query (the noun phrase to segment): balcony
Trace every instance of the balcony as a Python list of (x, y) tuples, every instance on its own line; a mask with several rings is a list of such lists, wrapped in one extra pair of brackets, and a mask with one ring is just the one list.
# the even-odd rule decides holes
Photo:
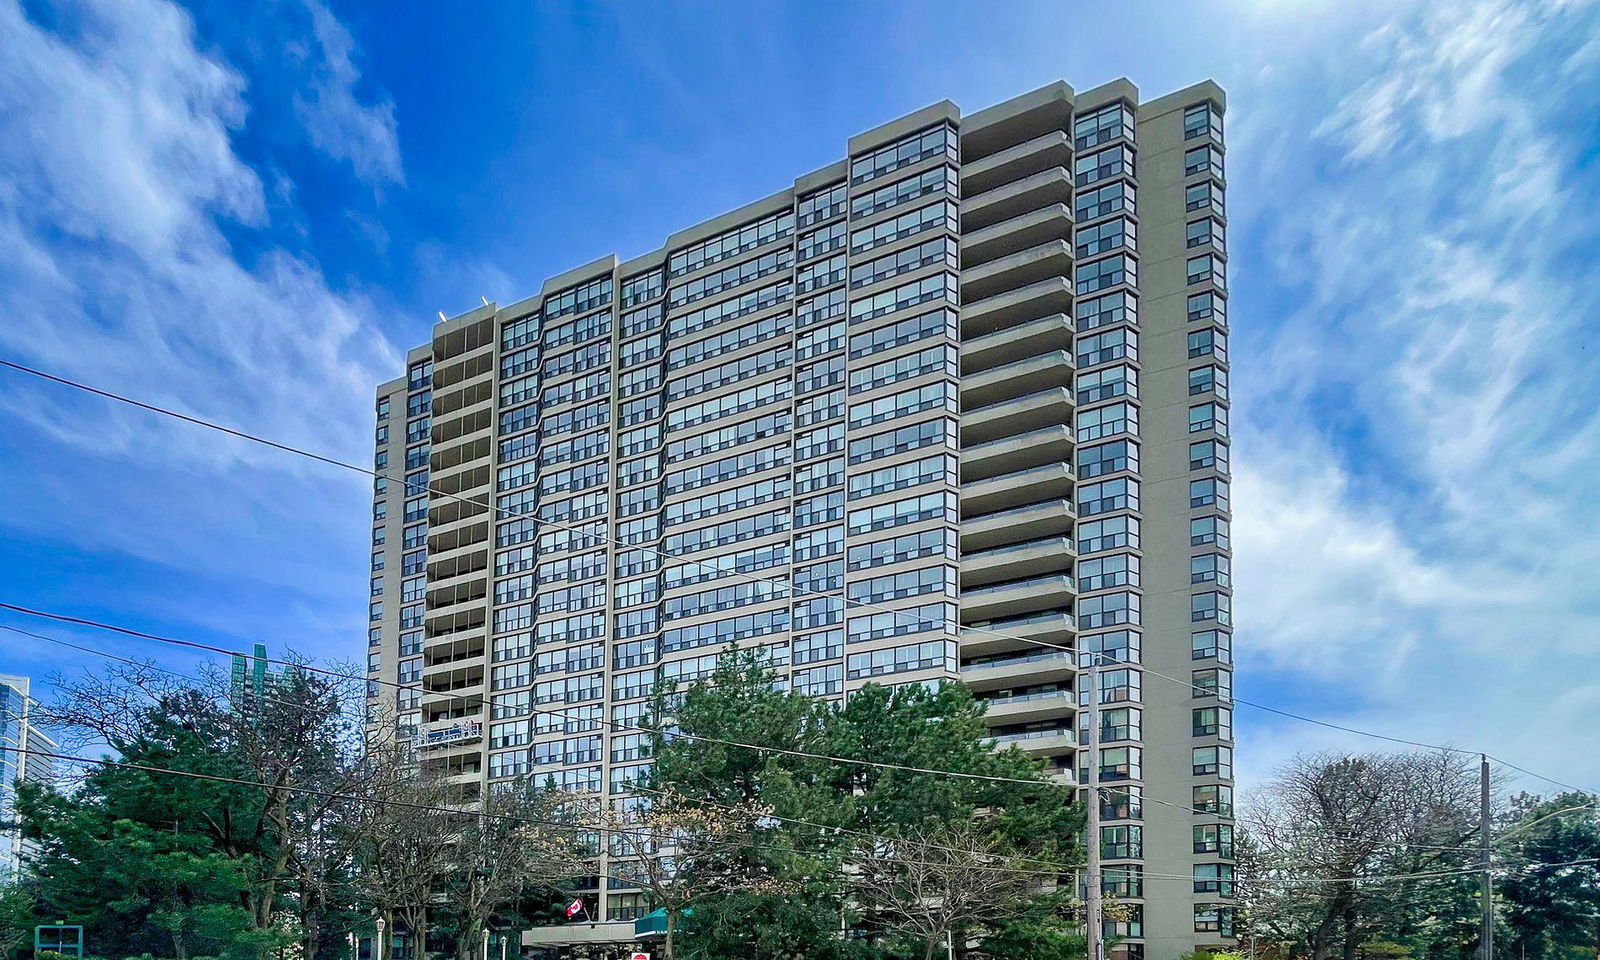
[(983, 158), (963, 165), (961, 172), (962, 196), (973, 196), (1024, 177), (1054, 168), (1065, 168), (1070, 165), (1072, 150), (1068, 136), (1064, 130), (1051, 130), (1041, 135), (998, 151)]
[(1073, 470), (1067, 462), (1055, 462), (966, 484), (961, 487), (961, 514), (964, 519), (975, 519), (982, 516), (1047, 500), (1070, 499), (1073, 489)]
[(987, 742), (997, 747), (1003, 748), (1014, 745), (1035, 756), (1050, 756), (1074, 749), (1076, 745), (1076, 736), (1071, 729), (1064, 727), (1008, 734), (987, 738)]
[(964, 231), (978, 230), (1048, 205), (1070, 203), (1072, 198), (1072, 177), (1065, 167), (1053, 167), (964, 199), (959, 208)]
[(1001, 293), (964, 305), (961, 310), (961, 320), (963, 339), (977, 338), (1048, 315), (1070, 313), (1073, 298), (1071, 282), (1065, 276), (1055, 276), (1020, 288)]
[(961, 263), (964, 268), (971, 269), (1052, 240), (1069, 241), (1072, 235), (1073, 221), (1071, 210), (1065, 203), (1055, 203), (999, 222), (987, 227), (964, 234), (961, 241)]
[(1069, 534), (1074, 528), (1075, 512), (1069, 500), (1055, 500), (988, 514), (962, 523), (960, 533), (960, 547), (966, 553), (1041, 539), (1049, 536)]
[(1074, 544), (1070, 537), (1052, 537), (968, 554), (960, 559), (960, 575), (963, 588), (975, 588), (1002, 581), (1071, 570), (1074, 558)]
[(962, 666), (959, 678), (973, 690), (994, 690), (1040, 683), (1067, 681), (1076, 675), (1073, 652), (1041, 648), (1038, 652), (1021, 654), (994, 661)]
[(969, 373), (962, 378), (960, 390), (961, 405), (966, 410), (972, 410), (1019, 398), (1044, 387), (1071, 387), (1075, 369), (1073, 356), (1065, 350), (1052, 350), (1039, 355), (1021, 359), (977, 373)]
[(1066, 240), (1054, 239), (962, 271), (961, 288), (963, 302), (971, 303), (1011, 289), (1046, 280), (1053, 277), (1067, 278), (1072, 275), (1072, 262), (1071, 248)]
[(961, 479), (964, 484), (971, 484), (993, 477), (1055, 462), (1070, 462), (1075, 445), (1072, 433), (1064, 423), (1045, 428), (980, 444), (968, 444), (962, 448)]
[(1052, 649), (1039, 646), (1029, 641), (1060, 646), (1074, 646), (1075, 626), (1071, 615), (1058, 609), (1042, 613), (996, 621), (973, 621), (962, 630), (961, 655), (966, 659), (1011, 655), (1028, 655)]
[(991, 334), (967, 340), (960, 345), (960, 363), (963, 374), (969, 376), (1054, 350), (1071, 351), (1074, 333), (1072, 321), (1064, 314), (1055, 314)]
[(963, 411), (960, 425), (963, 448), (1031, 431), (1070, 424), (1073, 407), (1072, 391), (1064, 387), (1054, 387), (1017, 398)]
[(987, 709), (987, 718), (992, 725), (1010, 724), (1031, 722), (1059, 717), (1069, 721), (1075, 716), (1076, 708), (1075, 697), (1069, 689), (1048, 691), (984, 699)]
[(960, 595), (962, 611), (972, 616), (987, 619), (1010, 617), (1065, 606), (1077, 592), (1072, 576), (1067, 574), (1057, 573), (991, 586), (962, 590)]

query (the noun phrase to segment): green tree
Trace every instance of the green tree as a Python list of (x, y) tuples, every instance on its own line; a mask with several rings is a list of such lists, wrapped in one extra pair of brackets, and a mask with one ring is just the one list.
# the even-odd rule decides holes
[[(797, 960), (826, 960), (850, 954), (900, 955), (905, 948), (879, 918), (866, 916), (850, 885), (869, 844), (862, 834), (911, 836), (954, 824), (968, 824), (988, 856), (1029, 865), (1080, 862), (1081, 811), (1070, 805), (1071, 791), (1049, 781), (1040, 763), (1015, 748), (997, 752), (989, 742), (982, 708), (960, 684), (895, 689), (872, 685), (854, 693), (843, 709), (779, 688), (754, 654), (728, 653), (705, 684), (661, 692), (656, 715), (674, 731), (654, 737), (655, 769), (645, 788), (666, 784), (687, 799), (770, 810), (771, 820), (753, 832), (746, 856), (758, 861), (785, 891), (802, 890), (801, 896), (743, 892), (725, 895), (698, 906), (679, 953), (686, 957), (739, 955), (755, 950)], [(1062, 956), (1071, 899), (1046, 882), (1016, 910), (1037, 920), (1031, 927), (1007, 921), (971, 925), (957, 952), (997, 952), (1001, 939), (1012, 960)], [(968, 778), (849, 764), (785, 751), (871, 762), (891, 758), (895, 764), (976, 775)], [(715, 739), (767, 748), (731, 747)]]
[[(117, 768), (98, 768), (71, 797), (35, 784), (22, 784), (17, 802), (25, 835), (41, 844), (30, 866), (42, 913), (81, 922), (92, 952), (113, 956), (250, 956), (261, 944), (247, 908), (249, 885), (246, 864), (217, 850), (208, 837), (184, 826), (194, 807), (212, 801), (224, 817), (232, 802), (204, 788), (192, 791), (152, 780), (157, 775)], [(124, 755), (132, 762), (163, 766), (178, 761), (171, 744), (145, 742), (129, 745)], [(185, 759), (200, 761), (201, 757), (190, 751)]]
[[(1510, 868), (1497, 890), (1504, 902), (1503, 916), (1510, 933), (1509, 955), (1520, 960), (1552, 960), (1579, 952), (1591, 958), (1600, 947), (1600, 814), (1595, 796), (1568, 791), (1549, 800), (1523, 796), (1513, 799), (1511, 825), (1503, 834), (1502, 845)], [(1572, 864), (1568, 866), (1520, 866), (1524, 864)]]

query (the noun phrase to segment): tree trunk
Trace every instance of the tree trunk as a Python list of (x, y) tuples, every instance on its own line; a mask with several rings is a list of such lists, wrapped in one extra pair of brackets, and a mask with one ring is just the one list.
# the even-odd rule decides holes
[(677, 920), (677, 911), (669, 907), (665, 912), (666, 922), (663, 945), (663, 954), (664, 960), (675, 960), (675, 936)]
[(933, 937), (925, 939), (923, 960), (933, 960), (939, 939)]
[(413, 960), (426, 960), (427, 939), (426, 920), (426, 906), (410, 907), (401, 912), (410, 941)]

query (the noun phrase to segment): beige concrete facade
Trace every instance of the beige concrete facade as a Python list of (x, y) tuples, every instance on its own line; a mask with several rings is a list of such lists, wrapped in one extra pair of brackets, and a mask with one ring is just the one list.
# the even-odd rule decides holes
[[(1082, 779), (1078, 656), (1102, 655), (1101, 803), (1108, 890), (1129, 903), (1134, 919), (1111, 928), (1126, 955), (1162, 960), (1230, 940), (1231, 805), (1231, 734), (1227, 705), (1226, 357), (1220, 88), (1207, 82), (1141, 105), (1133, 85), (1119, 81), (1079, 94), (1060, 82), (970, 115), (946, 100), (850, 139), (846, 159), (795, 179), (793, 187), (671, 236), (663, 248), (623, 263), (609, 256), (550, 279), (536, 296), (505, 307), (489, 304), (438, 324), (431, 342), (410, 352), (406, 376), (379, 386), (375, 509), (371, 671), (376, 712), (416, 745), (419, 763), (475, 792), (529, 774), (627, 802), (641, 737), (628, 731), (657, 681), (701, 677), (729, 641), (761, 650), (796, 691), (838, 699), (867, 683), (930, 683), (958, 675), (987, 701), (995, 739), (1041, 757), (1066, 790)], [(601, 877), (586, 894), (597, 927), (529, 931), (529, 946), (628, 937), (640, 896)]]

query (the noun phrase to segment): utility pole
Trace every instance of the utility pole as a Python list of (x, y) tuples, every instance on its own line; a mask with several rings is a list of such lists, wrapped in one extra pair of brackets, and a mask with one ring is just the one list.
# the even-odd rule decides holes
[(1490, 842), (1491, 822), (1491, 809), (1490, 766), (1486, 754), (1480, 754), (1480, 858), (1481, 872), (1480, 879), (1481, 913), (1480, 952), (1481, 960), (1494, 960), (1494, 916)]
[(1087, 690), (1087, 751), (1088, 755), (1086, 793), (1087, 798), (1086, 831), (1087, 879), (1085, 895), (1088, 948), (1088, 960), (1104, 960), (1101, 860), (1100, 800), (1098, 780), (1100, 720), (1097, 675), (1097, 659), (1099, 654), (1091, 652), (1083, 677)]

